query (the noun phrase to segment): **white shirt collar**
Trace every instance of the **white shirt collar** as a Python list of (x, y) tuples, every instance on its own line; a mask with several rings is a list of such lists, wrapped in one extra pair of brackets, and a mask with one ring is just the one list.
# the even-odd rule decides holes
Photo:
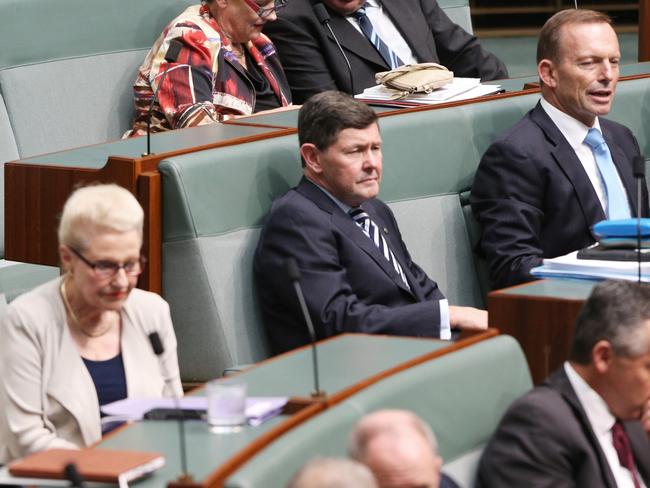
[(564, 363), (564, 369), (571, 384), (583, 408), (596, 435), (602, 435), (611, 431), (616, 419), (611, 413), (607, 405), (603, 399), (575, 370), (568, 361)]
[[(555, 124), (568, 142), (575, 151), (582, 145), (589, 129), (591, 128), (571, 116), (560, 110), (542, 97), (540, 102), (543, 109)], [(602, 132), (600, 128), (598, 116), (592, 127), (597, 129)]]

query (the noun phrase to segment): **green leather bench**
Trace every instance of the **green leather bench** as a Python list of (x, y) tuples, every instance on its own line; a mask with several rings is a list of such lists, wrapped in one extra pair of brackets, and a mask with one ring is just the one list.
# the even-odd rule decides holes
[(431, 425), (438, 439), (440, 453), (444, 460), (443, 471), (450, 475), (464, 488), (473, 486), (475, 472), (482, 450), (510, 403), (533, 387), (525, 358), (517, 342), (511, 336), (499, 336), (424, 363), (383, 380), (302, 424), (278, 439), (234, 473), (225, 484), (226, 488), (284, 487), (294, 472), (308, 460), (315, 456), (345, 456), (350, 433), (354, 425), (364, 414), (383, 408), (407, 409), (413, 411)]
[[(299, 181), (301, 172), (296, 135), (272, 139), (170, 158), (160, 163), (163, 192), (163, 295), (170, 303), (177, 333), (182, 376), (185, 381), (201, 381), (220, 375), (222, 370), (235, 364), (254, 362), (267, 356), (266, 340), (255, 299), (252, 278), (252, 258), (263, 219), (274, 199)], [(382, 117), (380, 122), (384, 143), (384, 176), (381, 196), (392, 206), (412, 256), (436, 279), (453, 304), (483, 306), (482, 285), (473, 262), (472, 247), (464, 219), (460, 193), (468, 189), (480, 155), (494, 137), (522, 116), (537, 101), (535, 94), (505, 100), (474, 104), (462, 107)]]
[[(170, 303), (178, 338), (182, 378), (187, 381), (201, 381), (221, 375), (222, 370), (236, 364), (254, 362), (267, 356), (266, 338), (255, 299), (252, 278), (252, 256), (264, 217), (273, 199), (297, 183), (301, 174), (296, 136), (285, 136), (267, 140), (169, 158), (160, 164), (163, 190), (163, 295)], [(487, 283), (482, 265), (472, 251), (479, 233), (467, 202), (468, 192), (481, 155), (496, 136), (519, 120), (538, 100), (539, 94), (535, 93), (442, 109), (413, 112), (381, 117), (380, 126), (384, 144), (384, 172), (381, 196), (393, 208), (405, 240), (414, 258), (438, 283), (453, 304), (483, 306)], [(650, 157), (650, 137), (643, 123), (650, 109), (650, 78), (621, 82), (611, 118), (627, 124), (637, 135), (643, 154)]]

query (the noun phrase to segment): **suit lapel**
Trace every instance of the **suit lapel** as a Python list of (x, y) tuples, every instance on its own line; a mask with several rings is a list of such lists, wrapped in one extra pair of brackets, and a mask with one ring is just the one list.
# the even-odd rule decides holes
[(93, 381), (69, 333), (64, 316), (58, 323), (62, 324), (60, 353), (49, 382), (47, 393), (68, 410), (78, 424), (86, 446), (101, 438), (101, 431), (99, 417), (99, 405)]
[(593, 224), (607, 218), (595, 190), (574, 150), (566, 140), (557, 127), (539, 104), (531, 112), (532, 120), (540, 127), (554, 147), (551, 151), (551, 155), (574, 189), (574, 193), (583, 213), (586, 223), (586, 227), (590, 229)]
[[(296, 189), (300, 193), (320, 207), (324, 211), (331, 215), (332, 223), (335, 225), (376, 263), (398, 286), (407, 292), (411, 293), (393, 267), (386, 259), (382, 253), (378, 248), (349, 215), (344, 212), (334, 201), (315, 185), (305, 178), (303, 178)], [(373, 210), (372, 205), (364, 205), (363, 207), (382, 232), (386, 225), (376, 214)], [(392, 250), (394, 245), (389, 241)], [(402, 260), (398, 258), (401, 265)]]
[[(369, 62), (376, 64), (380, 70), (389, 70), (390, 68), (385, 62), (379, 53), (365, 36), (351, 25), (347, 18), (333, 11), (328, 8), (331, 17), (330, 26), (335, 33), (342, 47), (350, 51)], [(335, 42), (328, 29), (326, 29), (327, 35), (333, 42)]]
[(609, 466), (608, 462), (597, 438), (591, 426), (591, 424), (565, 372), (563, 366), (546, 381), (550, 386), (559, 392), (573, 411), (577, 421), (579, 422), (589, 442), (597, 456), (602, 478), (606, 484), (604, 486), (611, 488), (616, 488), (617, 484)]
[[(416, 29), (411, 26), (417, 26), (423, 22), (421, 11), (415, 12), (409, 8), (410, 3), (402, 2), (387, 1), (382, 3), (382, 7), (393, 21), (394, 26), (398, 29), (400, 33), (412, 51), (416, 59), (419, 61), (435, 59), (430, 40), (426, 38), (430, 31), (426, 29)], [(411, 28), (404, 29), (406, 26)]]

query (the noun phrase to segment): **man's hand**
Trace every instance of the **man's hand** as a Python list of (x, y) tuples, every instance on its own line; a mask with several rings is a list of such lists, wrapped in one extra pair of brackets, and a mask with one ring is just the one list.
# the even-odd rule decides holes
[[(456, 328), (466, 330), (485, 330), (488, 326), (488, 315), (487, 311), (471, 307), (449, 306), (450, 323), (451, 329)], [(650, 426), (650, 411), (648, 414), (648, 422)]]
[(650, 436), (650, 398), (645, 404), (643, 408), (642, 414), (640, 420), (642, 426), (646, 433)]

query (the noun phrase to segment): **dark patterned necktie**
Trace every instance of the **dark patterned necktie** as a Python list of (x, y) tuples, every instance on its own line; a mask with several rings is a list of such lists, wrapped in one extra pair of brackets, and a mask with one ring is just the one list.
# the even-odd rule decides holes
[(408, 289), (410, 290), (410, 287), (401, 266), (395, 257), (387, 242), (376, 225), (365, 211), (359, 207), (350, 209), (349, 214), (367, 237), (371, 239), (389, 263), (390, 263), (401, 278)]
[(390, 68), (394, 69), (404, 64), (394, 51), (379, 37), (366, 13), (366, 9), (367, 3), (363, 3), (365, 4), (355, 12), (354, 15), (358, 22), (362, 32), (370, 41)]
[(614, 447), (617, 453), (620, 465), (630, 471), (635, 488), (640, 488), (638, 477), (633, 454), (628, 436), (621, 421), (617, 420), (612, 428), (612, 438)]

